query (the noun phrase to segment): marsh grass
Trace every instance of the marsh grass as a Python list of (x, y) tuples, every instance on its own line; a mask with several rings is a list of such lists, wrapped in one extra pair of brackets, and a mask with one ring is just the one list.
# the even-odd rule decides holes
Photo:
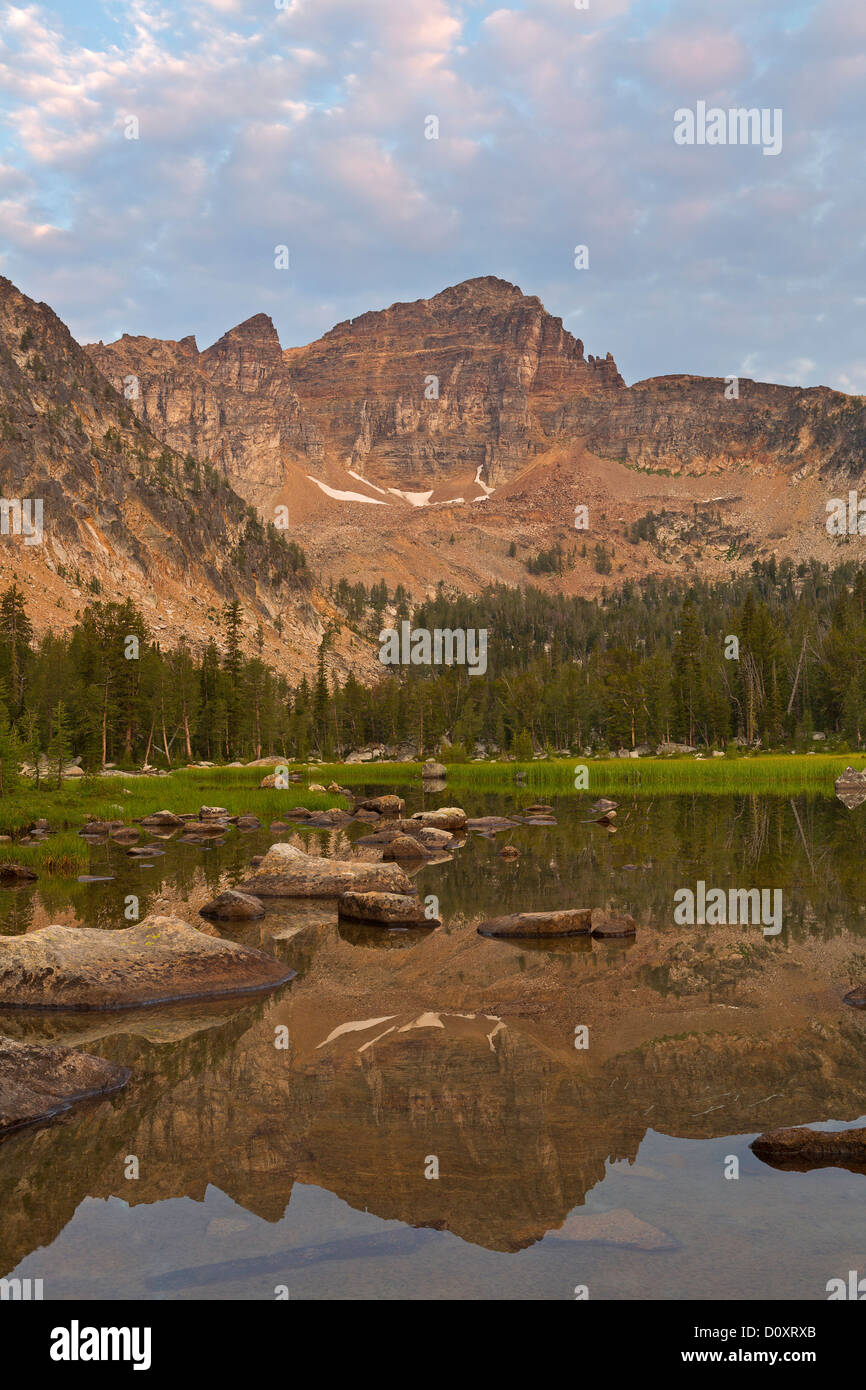
[[(268, 769), (256, 768), (216, 768), (197, 770), (182, 769), (160, 778), (120, 777), (66, 780), (59, 789), (44, 783), (37, 789), (23, 782), (17, 791), (0, 799), (0, 833), (18, 835), (30, 827), (37, 818), (47, 818), (53, 832), (82, 828), (88, 819), (133, 821), (163, 808), (178, 813), (197, 812), (202, 805), (219, 805), (232, 815), (251, 813), (267, 824), (293, 805), (304, 805), (316, 810), (346, 803), (338, 794), (310, 792), (305, 782), (291, 783), (287, 789), (260, 789), (259, 784)], [(310, 782), (322, 781), (319, 769), (310, 769)]]
[[(813, 755), (769, 754), (734, 758), (673, 758), (544, 760), (529, 762), (465, 762), (446, 764), (448, 788), (494, 792), (513, 789), (521, 773), (520, 783), (531, 792), (549, 794), (575, 792), (575, 770), (584, 765), (588, 771), (587, 793), (600, 796), (615, 793), (638, 795), (751, 793), (789, 795), (808, 792), (833, 796), (835, 780), (849, 764), (860, 765), (864, 760), (856, 755)], [(368, 763), (364, 764), (320, 766), (314, 770), (324, 781), (338, 780), (349, 786), (361, 783), (393, 785), (421, 784), (421, 768), (419, 763)]]
[(32, 869), (53, 875), (66, 876), (86, 873), (89, 864), (90, 848), (75, 832), (68, 831), (52, 836), (39, 845), (0, 844), (0, 862), (15, 862)]
[[(48, 819), (53, 834), (37, 846), (0, 845), (0, 860), (14, 860), (48, 873), (68, 875), (86, 871), (89, 850), (76, 834), (89, 819), (133, 821), (161, 809), (196, 813), (201, 805), (221, 805), (232, 815), (255, 814), (266, 826), (292, 806), (303, 805), (315, 810), (348, 803), (339, 793), (310, 792), (308, 783), (422, 788), (420, 763), (292, 765), (304, 778), (285, 789), (259, 789), (265, 768), (183, 769), (161, 778), (118, 777), (68, 780), (60, 787), (23, 785), (13, 794), (0, 799), (0, 833), (19, 836), (41, 817)], [(864, 761), (854, 755), (765, 755), (757, 757), (583, 760), (579, 758), (528, 762), (464, 762), (448, 764), (447, 787), (457, 801), (461, 791), (504, 792), (519, 786), (532, 797), (575, 793), (575, 768), (588, 768), (588, 794), (645, 796), (688, 794), (833, 795), (834, 781), (849, 763)]]

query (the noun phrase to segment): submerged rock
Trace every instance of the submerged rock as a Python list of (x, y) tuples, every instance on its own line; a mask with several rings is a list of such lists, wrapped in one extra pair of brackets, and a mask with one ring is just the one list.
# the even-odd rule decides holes
[(803, 1161), (813, 1164), (822, 1162), (830, 1166), (837, 1162), (866, 1163), (866, 1128), (862, 1128), (839, 1131), (818, 1131), (805, 1127), (801, 1128), (779, 1128), (759, 1136), (749, 1145), (759, 1158), (769, 1161), (797, 1163)]
[(338, 915), (343, 918), (385, 925), (404, 925), (433, 928), (442, 925), (439, 919), (426, 917), (424, 907), (418, 898), (409, 893), (404, 894), (391, 892), (371, 891), (364, 892), (349, 891), (340, 895), (338, 902)]
[(558, 937), (590, 934), (592, 909), (581, 908), (542, 912), (513, 914), (483, 921), (476, 930), (480, 935), (495, 937)]
[(507, 859), (516, 859), (521, 857), (521, 851), (516, 846), (510, 845), (506, 845), (498, 852), (500, 857)]
[(205, 934), (175, 916), (152, 915), (125, 929), (103, 930), (52, 925), (22, 936), (0, 938), (0, 1006), (38, 1009), (111, 1010), (185, 999), (219, 996), (275, 988), (295, 973), (265, 953)]
[(286, 843), (278, 843), (271, 846), (252, 877), (240, 885), (240, 890), (261, 897), (335, 897), (348, 890), (398, 892), (412, 892), (411, 882), (397, 864), (367, 863), (356, 860), (339, 860), (306, 854)]
[(110, 832), (110, 838), (117, 843), (123, 845), (131, 845), (136, 843), (140, 838), (141, 832), (133, 826), (124, 826)]
[(265, 915), (265, 905), (255, 896), (236, 890), (226, 890), (200, 909), (200, 915), (210, 918), (225, 920), (250, 920), (257, 919)]
[(844, 996), (844, 1002), (853, 1008), (866, 1009), (866, 984), (855, 987)]
[(625, 1208), (617, 1208), (603, 1213), (585, 1212), (576, 1212), (567, 1217), (561, 1227), (548, 1233), (552, 1239), (588, 1244), (608, 1245), (626, 1249), (649, 1251), (670, 1251), (678, 1248), (678, 1242), (670, 1235), (648, 1224)]
[(239, 830), (255, 830), (261, 828), (261, 823), (255, 815), (249, 814), (244, 814), (237, 818), (236, 825)]
[(636, 934), (636, 925), (633, 917), (628, 914), (612, 912), (601, 909), (593, 909), (591, 915), (592, 935), (597, 938), (620, 937), (632, 936)]
[(0, 1136), (11, 1130), (46, 1119), (79, 1101), (113, 1092), (125, 1085), (132, 1073), (127, 1068), (101, 1058), (58, 1045), (33, 1045), (0, 1035)]
[(479, 817), (465, 820), (465, 830), (488, 834), (513, 828), (520, 823), (510, 818), (495, 816)]

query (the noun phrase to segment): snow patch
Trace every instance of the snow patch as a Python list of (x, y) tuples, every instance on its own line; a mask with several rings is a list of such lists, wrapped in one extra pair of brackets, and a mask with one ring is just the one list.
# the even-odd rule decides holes
[(482, 481), (480, 475), (484, 465), (483, 464), (478, 466), (474, 481), (477, 486), (481, 487), (485, 494), (485, 496), (489, 496), (493, 491), (494, 489), (486, 484)]
[(410, 492), (404, 491), (394, 488), (388, 488), (388, 492), (393, 494), (408, 502), (413, 506), (418, 507), (422, 507), (427, 505), (431, 496), (433, 495), (433, 489), (426, 492)]
[(347, 470), (350, 476), (363, 483), (367, 486), (380, 493), (384, 496), (385, 495), (385, 490), (374, 484), (352, 469)]
[(312, 475), (307, 475), (325, 494), (335, 500), (342, 500), (366, 503), (373, 505), (388, 505), (387, 502), (361, 494), (355, 492), (339, 490), (331, 487)]

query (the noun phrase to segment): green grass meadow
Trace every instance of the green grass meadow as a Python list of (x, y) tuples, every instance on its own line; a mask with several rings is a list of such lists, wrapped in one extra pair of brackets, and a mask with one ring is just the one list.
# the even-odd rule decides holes
[[(0, 861), (12, 860), (49, 874), (72, 876), (87, 871), (89, 848), (77, 834), (88, 819), (134, 821), (160, 809), (189, 813), (204, 805), (220, 805), (232, 814), (254, 813), (265, 825), (296, 804), (318, 809), (349, 804), (340, 794), (309, 791), (309, 784), (338, 783), (348, 788), (372, 785), (397, 788), (422, 787), (420, 763), (382, 763), (289, 765), (304, 778), (285, 789), (259, 789), (267, 768), (181, 769), (161, 778), (125, 777), (68, 779), (59, 788), (44, 782), (37, 789), (23, 782), (17, 791), (0, 799), (0, 833), (15, 837), (11, 844), (0, 844)], [(833, 795), (835, 780), (849, 763), (863, 763), (862, 756), (831, 754), (799, 755), (769, 754), (731, 758), (562, 759), (527, 762), (460, 762), (447, 765), (448, 799), (459, 802), (462, 792), (512, 792), (517, 785), (531, 798), (578, 792), (600, 796), (717, 795)], [(52, 833), (42, 844), (28, 846), (15, 843), (39, 817), (48, 819)], [(579, 768), (587, 769), (587, 787), (575, 779)]]

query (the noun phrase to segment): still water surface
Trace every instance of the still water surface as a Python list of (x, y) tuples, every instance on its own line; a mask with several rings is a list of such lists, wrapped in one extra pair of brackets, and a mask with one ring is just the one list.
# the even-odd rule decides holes
[[(124, 900), (138, 896), (141, 914), (169, 911), (281, 956), (298, 975), (273, 995), (108, 1015), (0, 1015), (0, 1030), (35, 1041), (57, 1039), (122, 1062), (134, 1070), (126, 1090), (0, 1144), (0, 1274), (43, 1279), (46, 1298), (271, 1299), (284, 1287), (293, 1299), (572, 1299), (580, 1285), (595, 1299), (824, 1299), (827, 1280), (866, 1270), (866, 1174), (839, 1168), (784, 1173), (758, 1161), (747, 1147), (756, 1133), (784, 1124), (854, 1125), (866, 1114), (866, 1017), (840, 1003), (842, 994), (866, 977), (865, 815), (829, 799), (670, 797), (621, 804), (616, 835), (584, 822), (586, 799), (555, 799), (556, 826), (523, 826), (490, 839), (471, 834), (449, 861), (424, 866), (415, 877), (421, 895), (436, 894), (444, 927), (434, 932), (386, 932), (338, 925), (333, 903), (270, 902), (264, 921), (215, 927), (196, 915), (206, 900), (247, 876), (249, 861), (277, 836), (233, 831), (213, 848), (156, 840), (163, 853), (142, 865), (113, 843), (94, 850), (89, 873), (110, 881), (72, 884), (55, 880), (0, 893), (0, 931), (12, 935), (55, 921), (122, 928)], [(477, 921), (506, 911), (601, 905), (632, 912), (639, 925), (635, 941), (503, 942), (477, 936)], [(758, 926), (680, 927), (673, 923), (673, 892), (701, 880), (709, 886), (782, 888), (784, 931), (769, 941)], [(282, 837), (321, 853), (342, 853), (370, 827), (355, 823), (342, 832), (299, 831)], [(519, 793), (461, 797), (469, 815), (508, 815), (533, 799)], [(522, 850), (515, 862), (498, 857), (507, 841)], [(590, 1046), (575, 1048), (575, 1029), (586, 1027)], [(140, 1176), (125, 1177), (134, 1155)]]

